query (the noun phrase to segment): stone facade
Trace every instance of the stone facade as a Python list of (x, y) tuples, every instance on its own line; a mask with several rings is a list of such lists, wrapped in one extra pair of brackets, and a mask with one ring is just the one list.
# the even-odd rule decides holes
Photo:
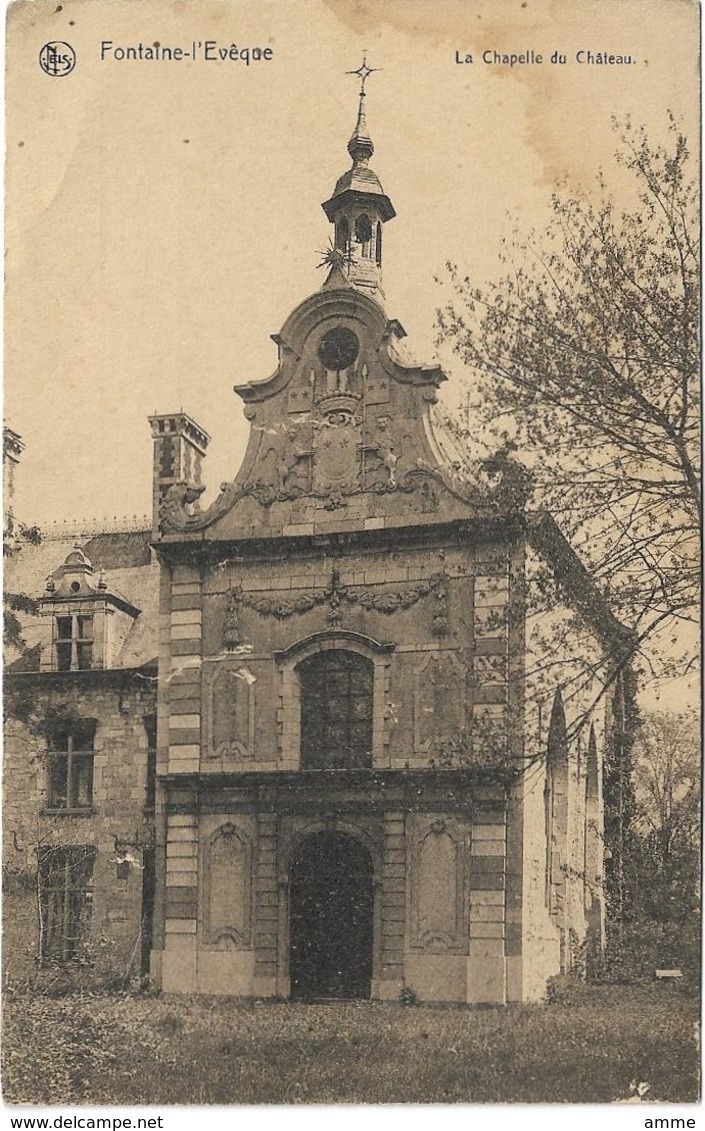
[[(55, 615), (94, 615), (98, 621), (106, 606), (106, 587), (71, 602), (57, 591), (66, 575), (66, 549), (70, 579), (78, 551), (65, 541), (48, 538), (40, 546), (20, 545), (8, 561), (5, 584), (14, 592), (42, 593), (38, 616), (27, 618), (24, 630), (27, 650), (7, 665), (5, 683), (3, 866), (4, 884), (4, 975), (11, 980), (43, 978), (54, 983), (60, 972), (85, 983), (131, 984), (148, 969), (154, 882), (154, 813), (156, 710), (156, 642), (146, 620), (138, 627), (131, 616), (129, 633), (107, 634), (92, 654), (90, 668), (56, 671)], [(78, 576), (83, 582), (109, 576), (128, 588), (147, 620), (155, 621), (158, 572), (150, 563), (149, 532), (104, 535), (83, 542), (94, 556), (98, 571), (82, 551)], [(53, 889), (38, 901), (38, 879)], [(53, 564), (48, 583), (42, 581)], [(108, 639), (113, 651), (102, 648)]]
[[(483, 546), (479, 527), (424, 524), (366, 531), (361, 521), (357, 538), (329, 536), (323, 549), (306, 539), (287, 546), (279, 536), (195, 547), (176, 538), (161, 545), (162, 561), (174, 554), (169, 586), (163, 586), (161, 676), (159, 739), (160, 809), (158, 832), (165, 867), (154, 970), (165, 989), (284, 996), (290, 993), (292, 871), (299, 847), (322, 829), (354, 838), (366, 847), (372, 862), (374, 901), (371, 995), (395, 999), (406, 986), (424, 1000), (517, 1001), (541, 997), (548, 975), (570, 968), (591, 927), (591, 945), (599, 946), (605, 924), (602, 903), (601, 785), (594, 726), (581, 764), (567, 742), (565, 717), (529, 746), (523, 729), (524, 599), (521, 568), (525, 535), (514, 531), (504, 546), (495, 532)], [(301, 667), (311, 655), (345, 650), (368, 658), (373, 670), (370, 766), (363, 769), (307, 769), (301, 758)], [(239, 877), (234, 887), (213, 882), (212, 844), (218, 844), (218, 866)]]
[(6, 921), (14, 926), (6, 940), (6, 953), (12, 977), (26, 977), (37, 968), (37, 936), (42, 927), (35, 897), (37, 856), (44, 851), (80, 846), (88, 853), (95, 852), (91, 888), (91, 935), (81, 956), (100, 979), (133, 981), (143, 963), (143, 895), (153, 869), (153, 814), (148, 802), (148, 772), (149, 716), (154, 710), (154, 693), (139, 686), (86, 686), (85, 677), (69, 691), (42, 688), (32, 677), (17, 682), (9, 696), (17, 704), (16, 694), (42, 695), (42, 708), (58, 722), (63, 717), (97, 720), (93, 750), (93, 804), (81, 815), (52, 809), (48, 795), (48, 735), (38, 734), (32, 725), (12, 717), (7, 728), (5, 778), (12, 786), (6, 797), (3, 852), (7, 867)]
[[(550, 975), (580, 966), (588, 949), (600, 949), (604, 932), (602, 767), (615, 731), (606, 694), (624, 664), (625, 635), (549, 515), (528, 512), (529, 476), (506, 452), (473, 464), (463, 477), (445, 465), (433, 435), (431, 409), (445, 375), (437, 366), (412, 363), (403, 352), (404, 329), (383, 309), (381, 232), (395, 211), (368, 163), (374, 151), (361, 108), (349, 149), (353, 164), (323, 207), (334, 228), (328, 277), (274, 335), (279, 362), (272, 378), (238, 387), (252, 431), (241, 469), (207, 509), (200, 506), (208, 434), (183, 412), (151, 417), (154, 452), (152, 543), (157, 557), (130, 570), (107, 535), (80, 546), (54, 568), (41, 600), (35, 672), (10, 676), (12, 694), (28, 688), (45, 717), (54, 704), (96, 720), (91, 812), (43, 814), (41, 753), (27, 737), (27, 720), (11, 722), (7, 759), (6, 860), (19, 853), (27, 873), (38, 840), (94, 846), (88, 957), (108, 927), (123, 971), (135, 968), (127, 953), (151, 947), (150, 973), (162, 990), (267, 997), (365, 997), (501, 1004), (539, 999)], [(551, 572), (568, 619), (556, 636), (532, 624), (534, 562)], [(593, 686), (555, 665), (591, 653)], [(156, 764), (149, 778), (144, 719), (156, 711)], [(145, 578), (159, 603), (144, 611)], [(90, 631), (90, 670), (80, 670)], [(154, 859), (154, 881), (138, 882)]]

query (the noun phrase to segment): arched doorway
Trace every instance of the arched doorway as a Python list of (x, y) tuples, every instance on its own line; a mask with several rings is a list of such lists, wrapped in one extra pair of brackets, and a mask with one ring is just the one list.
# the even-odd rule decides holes
[(373, 868), (370, 854), (364, 846), (352, 836), (334, 831), (323, 831), (310, 835), (301, 843), (292, 867), (290, 887), (290, 980), (292, 997), (301, 999), (324, 998), (369, 998), (371, 988), (373, 932)]

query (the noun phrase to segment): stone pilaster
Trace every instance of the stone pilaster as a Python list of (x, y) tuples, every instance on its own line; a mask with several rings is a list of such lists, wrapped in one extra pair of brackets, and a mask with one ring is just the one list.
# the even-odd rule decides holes
[(194, 567), (179, 565), (173, 571), (170, 608), (162, 617), (161, 631), (168, 647), (170, 658), (168, 733), (168, 773), (198, 772), (200, 763), (201, 735), (201, 696), (200, 692), (202, 641), (201, 609), (202, 599), (200, 571)]
[(278, 839), (277, 818), (274, 813), (260, 813), (257, 822), (257, 852), (255, 869), (254, 911), (254, 947), (255, 951), (254, 992), (256, 996), (288, 995), (288, 987), (284, 988), (277, 985), (277, 965), (280, 908), (279, 903), (279, 888), (277, 878), (277, 845)]
[(382, 877), (376, 891), (379, 901), (379, 921), (381, 933), (379, 949), (379, 974), (373, 981), (372, 996), (376, 998), (396, 999), (403, 985), (406, 904), (406, 850), (405, 817), (403, 812), (389, 812), (384, 815)]
[(505, 949), (505, 889), (506, 843), (505, 820), (503, 811), (478, 811), (474, 816), (471, 846), (469, 952), (467, 974), (467, 1002), (472, 1003), (504, 1003), (506, 998)]
[(175, 814), (167, 818), (164, 947), (162, 962), (162, 989), (166, 992), (184, 992), (195, 991), (197, 987), (196, 947), (198, 922), (198, 816)]

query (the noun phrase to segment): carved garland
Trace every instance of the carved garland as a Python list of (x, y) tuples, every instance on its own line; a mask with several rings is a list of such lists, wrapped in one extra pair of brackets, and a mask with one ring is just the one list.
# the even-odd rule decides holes
[(224, 629), (224, 643), (227, 648), (234, 648), (242, 643), (239, 614), (242, 607), (249, 607), (261, 615), (282, 619), (305, 613), (318, 606), (328, 605), (328, 623), (333, 628), (341, 628), (341, 605), (346, 604), (385, 614), (391, 614), (410, 608), (424, 597), (435, 596), (436, 602), (433, 617), (433, 635), (440, 638), (448, 634), (448, 579), (444, 573), (437, 573), (412, 588), (382, 591), (375, 593), (348, 586), (341, 585), (338, 571), (333, 569), (330, 582), (325, 588), (306, 590), (296, 595), (277, 597), (245, 592), (240, 584), (229, 590)]

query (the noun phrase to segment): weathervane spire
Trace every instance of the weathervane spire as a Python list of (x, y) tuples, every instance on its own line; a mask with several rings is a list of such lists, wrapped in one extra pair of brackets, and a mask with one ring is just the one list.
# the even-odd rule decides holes
[(345, 73), (357, 75), (360, 79), (359, 106), (357, 120), (355, 128), (348, 144), (348, 151), (353, 159), (354, 165), (366, 164), (374, 152), (374, 146), (368, 131), (365, 116), (365, 99), (366, 95), (365, 84), (370, 75), (381, 68), (369, 68), (366, 59), (367, 51), (364, 49), (362, 65), (355, 70)]

